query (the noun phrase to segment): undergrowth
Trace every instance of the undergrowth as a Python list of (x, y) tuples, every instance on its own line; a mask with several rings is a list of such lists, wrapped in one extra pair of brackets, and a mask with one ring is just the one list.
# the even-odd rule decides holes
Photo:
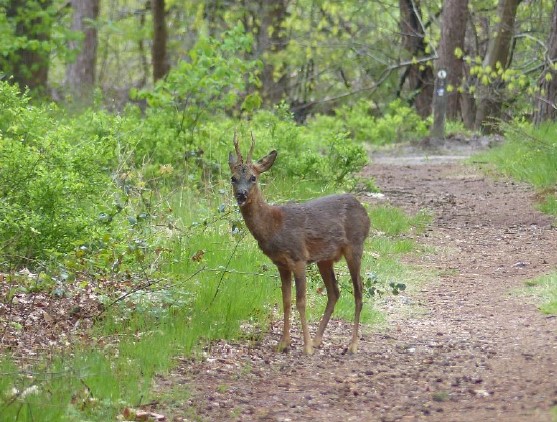
[(537, 189), (539, 200), (538, 206), (541, 211), (557, 216), (557, 142), (557, 123), (547, 123), (537, 127), (525, 122), (516, 122), (511, 125), (504, 125), (505, 141), (502, 145), (474, 157), (473, 161), (485, 161), (495, 171), (511, 178), (531, 184)]

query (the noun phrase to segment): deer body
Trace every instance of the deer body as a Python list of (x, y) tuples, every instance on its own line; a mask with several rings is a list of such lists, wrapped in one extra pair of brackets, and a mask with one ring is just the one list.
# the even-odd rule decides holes
[[(370, 222), (366, 210), (353, 195), (332, 195), (299, 204), (290, 204), (279, 206), (268, 205), (264, 200), (257, 184), (258, 175), (272, 167), (277, 154), (275, 150), (255, 163), (251, 162), (252, 147), (245, 164), (235, 139), (237, 158), (230, 154), (229, 163), (232, 173), (233, 190), (245, 222), (264, 254), (268, 256), (277, 267), (281, 278), (284, 314), (283, 336), (278, 349), (284, 351), (288, 350), (290, 343), (291, 282), (293, 274), (296, 287), (296, 306), (300, 315), (304, 340), (304, 351), (308, 354), (313, 353), (313, 347), (321, 344), (323, 334), (340, 294), (333, 267), (334, 262), (345, 256), (353, 283), (355, 300), (355, 314), (352, 338), (348, 351), (357, 352), (359, 320), (362, 303), (362, 284), (360, 276), (360, 269), (364, 242), (369, 232)], [(317, 265), (326, 287), (328, 299), (324, 314), (313, 342), (310, 337), (305, 315), (306, 293), (306, 266), (314, 261)]]

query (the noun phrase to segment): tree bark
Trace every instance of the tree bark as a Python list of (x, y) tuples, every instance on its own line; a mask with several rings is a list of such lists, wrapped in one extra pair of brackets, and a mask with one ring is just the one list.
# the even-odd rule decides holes
[(70, 93), (78, 104), (84, 105), (89, 103), (92, 99), (92, 94), (95, 82), (98, 38), (96, 26), (90, 22), (98, 19), (100, 0), (71, 0), (71, 4), (73, 11), (71, 30), (83, 33), (84, 37), (81, 43), (75, 42), (70, 42), (70, 49), (77, 50), (77, 55), (75, 61), (68, 64), (66, 71), (66, 85)]
[[(509, 56), (512, 38), (514, 33), (514, 27), (517, 8), (521, 0), (499, 0), (497, 11), (499, 22), (495, 35), (489, 41), (486, 53), (483, 62), (483, 68), (489, 67), (495, 70), (499, 65), (504, 70), (508, 68), (509, 64)], [(498, 78), (487, 86), (479, 82), (477, 91), (478, 93), (478, 98), (475, 122), (476, 129), (481, 129), (487, 133), (493, 130), (493, 121), (500, 117), (501, 110), (503, 102), (503, 97), (501, 91), (504, 85), (503, 81)]]
[(168, 36), (166, 24), (165, 4), (165, 0), (152, 0), (151, 3), (153, 18), (153, 38), (152, 53), (153, 75), (154, 82), (165, 77), (169, 70), (169, 66), (167, 58), (167, 42)]
[(265, 0), (260, 0), (261, 22), (258, 29), (257, 40), (257, 52), (263, 63), (263, 69), (261, 75), (261, 88), (262, 98), (266, 104), (271, 105), (278, 103), (286, 95), (286, 75), (282, 75), (277, 80), (275, 77), (275, 68), (270, 56), (284, 49), (288, 42), (282, 26), (284, 21), (288, 15), (287, 8), (288, 4), (288, 0), (269, 1)]
[(557, 120), (557, 31), (557, 1), (553, 10), (551, 22), (551, 29), (547, 45), (547, 51), (545, 59), (546, 62), (545, 67), (540, 77), (539, 83), (540, 91), (540, 96), (536, 101), (536, 105), (534, 113), (534, 120), (535, 124), (539, 124), (545, 121), (550, 120), (554, 121)]
[(457, 88), (461, 85), (461, 80), (463, 73), (463, 58), (455, 55), (456, 50), (464, 51), (464, 44), (468, 14), (468, 0), (445, 0), (442, 13), (441, 34), (441, 38), (438, 53), (438, 59), (436, 65), (436, 70), (444, 69), (447, 73), (446, 88), (454, 87), (446, 90), (447, 100), (446, 118), (450, 119), (456, 119), (460, 116), (459, 95)]
[[(424, 29), (421, 23), (421, 9), (419, 0), (399, 0), (400, 18), (399, 26), (402, 34), (402, 44), (404, 48), (409, 54), (409, 58), (425, 56), (426, 46), (424, 42)], [(420, 64), (413, 64), (408, 67), (401, 80), (400, 91), (405, 83), (408, 90), (413, 93), (412, 102), (417, 112), (420, 116), (425, 118), (431, 113), (431, 109), (433, 94), (433, 72), (430, 66), (420, 69)]]

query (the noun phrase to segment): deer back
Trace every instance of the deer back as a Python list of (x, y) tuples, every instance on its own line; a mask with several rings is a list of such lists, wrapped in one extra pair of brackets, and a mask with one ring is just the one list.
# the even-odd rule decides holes
[(244, 214), (244, 218), (263, 252), (278, 264), (288, 261), (296, 261), (315, 262), (329, 260), (336, 261), (343, 255), (348, 248), (361, 247), (369, 232), (370, 222), (364, 207), (351, 195), (333, 195), (299, 204), (290, 204), (274, 207), (270, 206), (266, 211), (267, 219), (256, 219)]

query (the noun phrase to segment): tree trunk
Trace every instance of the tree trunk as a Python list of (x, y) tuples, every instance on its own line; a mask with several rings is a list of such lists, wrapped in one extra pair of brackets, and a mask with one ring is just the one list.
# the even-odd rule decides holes
[[(442, 13), (441, 34), (441, 38), (438, 53), (439, 57), (436, 64), (437, 71), (444, 69), (447, 73), (447, 100), (446, 118), (451, 119), (457, 119), (460, 115), (459, 98), (460, 96), (457, 89), (461, 84), (461, 80), (463, 73), (463, 63), (462, 56), (458, 57), (454, 54), (458, 48), (462, 53), (464, 50), (464, 44), (468, 14), (468, 0), (445, 0)], [(449, 87), (453, 87), (452, 91)]]
[(78, 104), (83, 105), (88, 104), (92, 99), (92, 93), (95, 83), (97, 51), (97, 30), (94, 24), (89, 23), (98, 19), (100, 0), (71, 0), (71, 4), (73, 11), (71, 30), (83, 33), (84, 37), (81, 43), (75, 42), (70, 42), (70, 49), (78, 50), (76, 58), (73, 63), (68, 64), (66, 71), (66, 85), (70, 93)]
[(166, 24), (165, 5), (165, 0), (152, 0), (153, 28), (152, 63), (153, 65), (153, 78), (155, 82), (160, 79), (165, 77), (169, 70), (169, 65), (167, 59), (167, 39), (168, 37)]
[[(49, 53), (36, 49), (32, 50), (23, 48), (18, 50), (12, 59), (11, 71), (14, 81), (23, 89), (27, 87), (32, 90), (46, 91), (49, 66)], [(35, 40), (42, 42), (50, 40), (50, 29), (51, 25), (47, 18), (41, 17), (37, 17), (28, 21), (21, 15), (21, 11), (34, 8), (27, 6), (29, 0), (14, 0), (9, 2), (6, 8), (6, 13), (7, 17), (13, 19), (17, 22), (15, 31), (15, 35), (23, 37), (28, 40)], [(51, 0), (47, 0), (39, 3), (38, 4), (42, 11), (46, 11), (51, 5)]]
[[(399, 0), (400, 16), (400, 20), (399, 24), (402, 35), (402, 44), (404, 48), (409, 54), (409, 59), (416, 57), (422, 57), (426, 55), (426, 46), (424, 42), (424, 29), (421, 23), (421, 9), (419, 0)], [(433, 72), (431, 66), (426, 66), (420, 70), (420, 64), (413, 64), (408, 67), (401, 80), (399, 93), (405, 83), (408, 90), (413, 93), (412, 102), (418, 114), (422, 117), (427, 117), (431, 112), (431, 107), (433, 95)]]
[[(489, 41), (486, 53), (483, 62), (484, 69), (489, 67), (494, 70), (499, 66), (504, 70), (508, 68), (509, 64), (509, 56), (512, 38), (514, 33), (514, 26), (517, 8), (521, 0), (499, 0), (497, 14), (499, 21), (495, 34)], [(498, 77), (487, 86), (480, 81), (477, 89), (478, 97), (475, 124), (476, 129), (481, 129), (487, 132), (492, 131), (492, 126), (493, 120), (500, 117), (503, 100), (501, 91), (504, 85), (503, 80)]]
[(540, 89), (540, 96), (536, 102), (536, 107), (534, 113), (534, 123), (539, 124), (548, 120), (557, 121), (557, 71), (556, 67), (557, 59), (557, 1), (552, 12), (551, 29), (547, 45), (546, 62), (545, 68), (540, 77), (539, 85)]
[(278, 103), (284, 96), (286, 92), (286, 75), (281, 75), (277, 80), (275, 77), (275, 67), (271, 59), (271, 55), (284, 49), (288, 42), (282, 26), (288, 14), (287, 10), (288, 0), (270, 1), (264, 0), (260, 0), (261, 22), (258, 29), (257, 42), (257, 52), (259, 57), (263, 62), (263, 69), (261, 75), (261, 81), (262, 85), (261, 89), (262, 97), (265, 103), (271, 105)]

